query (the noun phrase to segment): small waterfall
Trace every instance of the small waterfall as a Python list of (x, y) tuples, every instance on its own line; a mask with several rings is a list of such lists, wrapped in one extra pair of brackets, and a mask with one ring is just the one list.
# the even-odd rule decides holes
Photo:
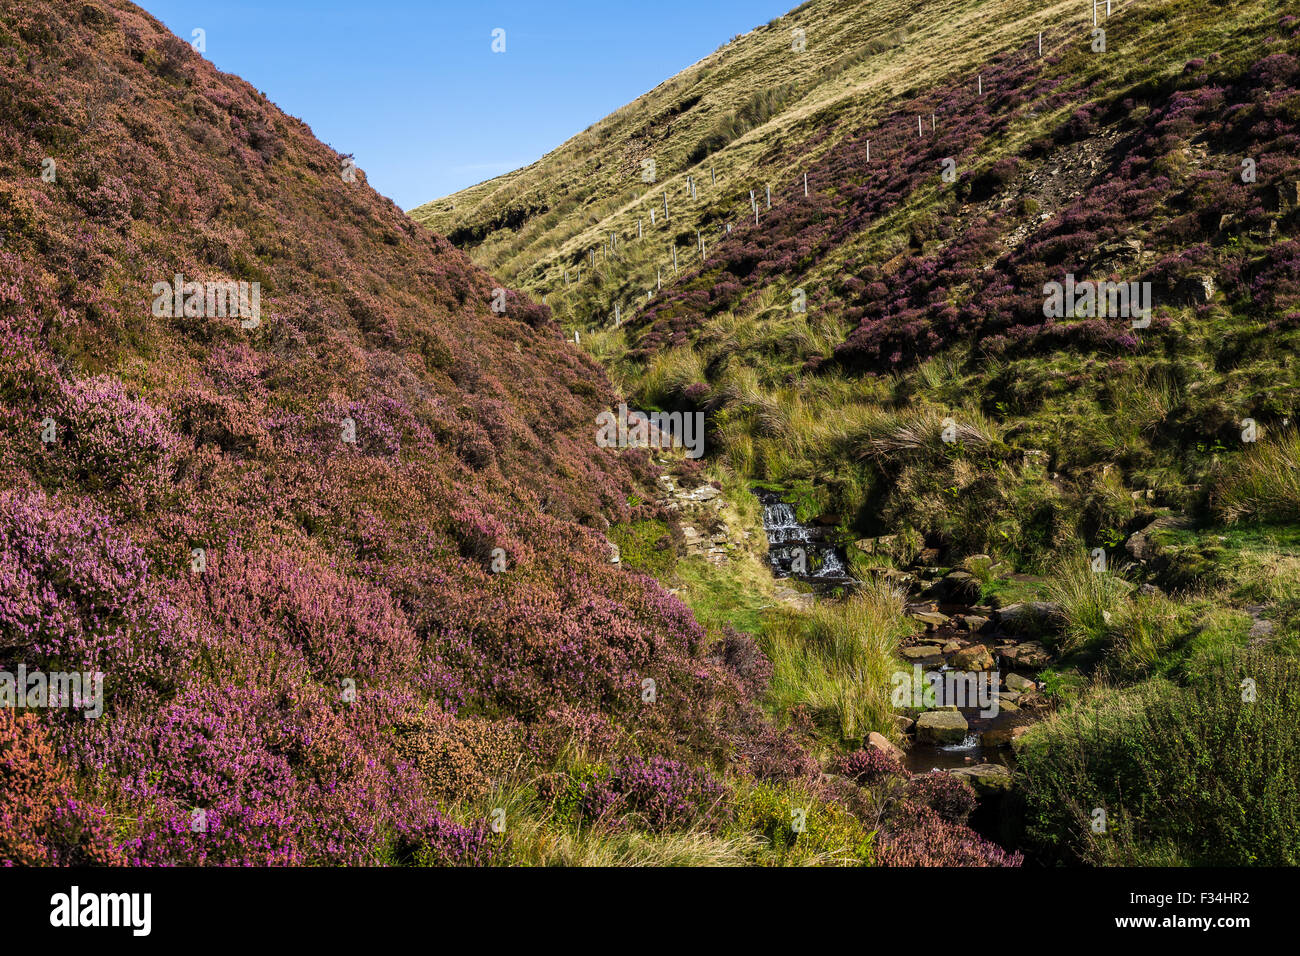
[(824, 540), (824, 532), (800, 523), (792, 506), (768, 492), (757, 492), (763, 507), (763, 521), (769, 544), (769, 559), (776, 577), (794, 576), (813, 583), (842, 584), (851, 582), (844, 559), (836, 546)]

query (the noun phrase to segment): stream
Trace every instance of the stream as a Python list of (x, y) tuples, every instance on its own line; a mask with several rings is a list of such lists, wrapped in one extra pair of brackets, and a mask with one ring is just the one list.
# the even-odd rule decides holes
[(794, 578), (814, 586), (819, 591), (857, 583), (848, 573), (846, 561), (841, 548), (827, 540), (825, 530), (798, 522), (794, 507), (772, 492), (755, 489), (755, 494), (763, 507), (763, 522), (769, 544), (769, 561), (776, 578)]
[[(1009, 745), (1012, 729), (1029, 716), (1015, 704), (1023, 696), (1005, 684), (1013, 674), (1033, 682), (1037, 671), (1015, 664), (1015, 642), (987, 620), (997, 617), (991, 609), (963, 604), (939, 603), (912, 595), (906, 602), (908, 615), (927, 624), (925, 632), (908, 639), (900, 649), (904, 667), (925, 674), (971, 674), (954, 666), (954, 658), (963, 651), (974, 652), (981, 643), (991, 655), (998, 693), (998, 711), (994, 716), (971, 700), (937, 700), (935, 705), (953, 704), (968, 724), (964, 739), (947, 743), (919, 743), (913, 735), (905, 751), (904, 767), (914, 775), (936, 770), (950, 771), (990, 764), (1014, 769), (1014, 752)], [(811, 585), (818, 599), (826, 599), (836, 588), (850, 588), (860, 583), (849, 574), (846, 557), (824, 529), (798, 521), (794, 507), (770, 491), (754, 490), (763, 508), (763, 521), (769, 544), (769, 561), (775, 578), (794, 578)], [(972, 825), (990, 837), (999, 836), (1004, 825), (1003, 798), (1000, 794), (981, 800), (981, 807), (972, 818)], [(939, 569), (919, 569), (917, 585), (934, 584), (924, 578), (932, 571), (936, 578)]]

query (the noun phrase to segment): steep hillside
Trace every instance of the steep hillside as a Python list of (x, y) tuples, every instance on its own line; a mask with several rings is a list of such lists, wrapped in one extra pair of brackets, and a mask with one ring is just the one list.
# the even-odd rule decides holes
[[(1280, 2), (1167, 2), (1100, 5), (1077, 4), (983, 3), (865, 4), (816, 0), (734, 41), (525, 169), (412, 211), (486, 266), (539, 296), (640, 405), (706, 414), (708, 463), (723, 484), (778, 494), (842, 542), (858, 578), (910, 583), (914, 602), (947, 596), (943, 579), (998, 618), (1000, 602), (1038, 610), (1031, 632), (1052, 655), (1037, 682), (1059, 711), (1016, 744), (1030, 841), (1044, 858), (1099, 863), (1293, 863), (1300, 859), (1300, 802), (1282, 793), (1300, 758), (1285, 727), (1296, 713), (1300, 632), (1300, 454), (1294, 424), (1300, 403), (1300, 21)], [(815, 686), (774, 625), (736, 614), (732, 623), (755, 632), (789, 698), (842, 716), (867, 680), (842, 676)], [(1277, 838), (1251, 822), (1228, 823), (1203, 800), (1212, 792), (1234, 820), (1283, 819)], [(1114, 840), (1090, 828), (1096, 807), (1111, 813)], [(1001, 620), (979, 625), (990, 643), (1010, 638)], [(947, 626), (937, 607), (916, 615), (930, 627)], [(1242, 691), (1268, 682), (1267, 708)], [(889, 733), (887, 715), (861, 712), (877, 731)], [(1100, 299), (1070, 291), (1107, 282)], [(655, 183), (642, 181), (643, 160), (654, 160)]]
[[(221, 74), (148, 15), (126, 2), (16, 2), (0, 11), (0, 666), (10, 684), (0, 719), (0, 862), (286, 863), (509, 862), (510, 840), (490, 830), (479, 799), (512, 772), (527, 780), (571, 750), (622, 761), (624, 776), (645, 764), (681, 786), (788, 742), (761, 718), (736, 671), (710, 652), (712, 636), (652, 580), (611, 563), (610, 524), (655, 511), (644, 489), (654, 473), (647, 453), (597, 448), (593, 422), (616, 399), (597, 364), (562, 341), (548, 309), (510, 291), (502, 313), (492, 309), (497, 282), (368, 188), (363, 175), (241, 80)], [(102, 672), (102, 716), (89, 705), (50, 707), (19, 678), (17, 715), (12, 680), (21, 672)], [(242, 313), (184, 285), (182, 308), (173, 309), (173, 277), (185, 283), (249, 282)]]

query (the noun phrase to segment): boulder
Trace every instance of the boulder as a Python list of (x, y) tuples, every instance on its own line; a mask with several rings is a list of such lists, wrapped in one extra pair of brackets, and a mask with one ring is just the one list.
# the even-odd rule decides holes
[(1208, 274), (1197, 274), (1186, 277), (1180, 281), (1177, 288), (1177, 294), (1181, 301), (1189, 305), (1195, 306), (1207, 304), (1214, 296), (1216, 289), (1214, 277)]
[(895, 714), (894, 717), (895, 722), (899, 729), (900, 733), (906, 734), (912, 730), (915, 724), (913, 719), (901, 714)]
[(1030, 641), (1000, 650), (1001, 655), (1018, 667), (1031, 669), (1046, 666), (1051, 660), (1051, 655), (1040, 642)]
[(907, 611), (908, 615), (926, 625), (928, 630), (941, 626), (949, 625), (952, 621), (948, 616), (936, 611)]
[(1001, 632), (1015, 636), (1034, 636), (1057, 633), (1063, 628), (1065, 621), (1059, 606), (1053, 603), (1032, 601), (1014, 603), (995, 612), (995, 621)]
[(867, 743), (867, 747), (873, 749), (878, 750), (897, 759), (901, 765), (905, 756), (902, 750), (882, 735), (876, 732), (872, 732), (868, 734)]
[(979, 615), (969, 614), (967, 615), (959, 615), (958, 619), (970, 632), (977, 632), (985, 630), (990, 623), (989, 618)]
[(1270, 198), (1272, 207), (1285, 213), (1300, 208), (1300, 180), (1282, 181), (1271, 188)]
[(931, 657), (941, 656), (942, 650), (936, 645), (914, 645), (916, 646), (905, 647), (900, 649), (900, 655), (905, 659), (911, 661), (920, 660)]
[(1034, 681), (1015, 673), (1008, 673), (1005, 678), (1005, 684), (1009, 690), (1020, 693), (1025, 693), (1037, 690), (1037, 685)]
[(944, 744), (959, 743), (965, 739), (969, 728), (966, 720), (957, 710), (935, 710), (923, 713), (918, 717), (915, 725), (917, 741), (921, 743)]
[(954, 668), (969, 671), (984, 671), (993, 669), (995, 663), (993, 657), (982, 643), (965, 647), (952, 656), (951, 663)]
[(951, 775), (965, 778), (980, 796), (1007, 791), (1012, 787), (1013, 775), (1009, 768), (1000, 764), (991, 764), (985, 763), (950, 771)]
[(978, 602), (982, 594), (982, 587), (979, 581), (966, 571), (952, 571), (934, 584), (922, 595), (945, 604), (956, 604), (969, 605)]

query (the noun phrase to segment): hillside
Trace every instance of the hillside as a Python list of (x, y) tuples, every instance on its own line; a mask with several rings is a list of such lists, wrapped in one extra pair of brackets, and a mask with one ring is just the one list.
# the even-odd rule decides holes
[[(1016, 743), (1015, 785), (1027, 802), (1025, 840), (1043, 859), (1098, 863), (1292, 863), (1300, 859), (1300, 807), (1286, 791), (1298, 757), (1286, 727), (1296, 714), (1300, 628), (1300, 446), (1296, 438), (1300, 297), (1300, 21), (1281, 3), (1117, 3), (1097, 10), (1099, 37), (1087, 4), (973, 3), (869, 4), (815, 0), (733, 41), (527, 167), (411, 211), (482, 265), (546, 300), (560, 323), (640, 407), (704, 413), (708, 471), (751, 516), (759, 513), (747, 489), (777, 496), (842, 544), (854, 577), (908, 588), (908, 615), (931, 631), (969, 627), (1005, 665), (1012, 638), (1034, 637), (1050, 660), (1033, 678), (1052, 710)], [(787, 706), (810, 706), (824, 745), (841, 746), (865, 728), (896, 739), (895, 716), (864, 700), (897, 662), (940, 658), (939, 647), (914, 634), (845, 663), (839, 643), (811, 649), (743, 601), (723, 601), (731, 568), (711, 582), (678, 581), (692, 606), (753, 634), (774, 663), (773, 694)], [(1028, 634), (1012, 633), (1009, 607), (1041, 611)], [(1089, 828), (1096, 808), (1109, 812), (1114, 839)], [(1100, 300), (1065, 291), (1106, 282)], [(1242, 689), (1268, 683), (1265, 708)], [(828, 599), (819, 614), (851, 613)]]
[[(374, 192), (363, 174), (241, 80), (221, 73), (131, 3), (16, 0), (0, 14), (0, 661), (9, 696), (0, 712), (0, 863), (334, 864), (515, 862), (515, 849), (489, 823), (502, 781), (565, 768), (572, 752), (617, 763), (626, 782), (645, 767), (647, 800), (665, 786), (702, 788), (743, 756), (785, 753), (799, 767), (800, 747), (768, 723), (706, 629), (654, 581), (611, 562), (610, 524), (656, 513), (648, 488), (657, 471), (645, 451), (601, 449), (591, 440), (597, 413), (617, 400), (598, 365), (564, 342), (546, 307), (510, 290), (498, 313), (497, 281)], [(22, 682), (23, 674), (74, 672), (102, 675), (101, 712), (51, 705)], [(240, 311), (210, 284), (246, 283)], [(647, 680), (659, 688), (653, 707), (643, 700)], [(670, 823), (695, 824), (684, 809)]]

